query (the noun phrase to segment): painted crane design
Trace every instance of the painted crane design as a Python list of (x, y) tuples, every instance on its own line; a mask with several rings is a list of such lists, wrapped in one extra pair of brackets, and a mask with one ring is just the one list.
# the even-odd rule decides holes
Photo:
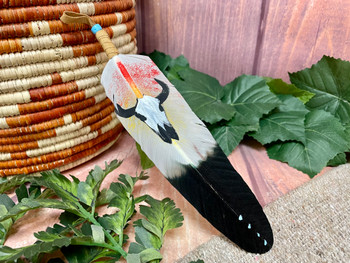
[[(161, 93), (157, 97), (145, 96), (139, 99), (134, 107), (127, 109), (123, 109), (119, 104), (115, 104), (116, 108), (115, 111), (118, 116), (125, 118), (129, 118), (134, 115), (135, 116), (146, 124), (166, 143), (171, 143), (171, 139), (180, 140), (175, 130), (167, 118), (162, 104), (167, 98), (169, 94), (169, 89), (168, 85), (160, 80), (156, 79), (155, 80), (163, 89)], [(113, 103), (114, 101), (114, 94), (113, 96)]]

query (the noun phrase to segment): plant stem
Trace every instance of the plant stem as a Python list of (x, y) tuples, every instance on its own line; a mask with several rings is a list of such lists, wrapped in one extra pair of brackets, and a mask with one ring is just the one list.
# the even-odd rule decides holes
[(127, 256), (127, 252), (124, 251), (121, 245), (118, 244), (115, 240), (100, 224), (94, 217), (93, 215), (92, 215), (86, 210), (82, 207), (80, 203), (77, 203), (77, 205), (82, 214), (85, 215), (88, 220), (95, 225), (100, 226), (108, 240), (114, 245), (114, 250), (118, 251), (125, 259)]
[(106, 243), (89, 242), (85, 241), (72, 241), (72, 245), (80, 245), (91, 246), (95, 246), (107, 248), (117, 252), (120, 253), (115, 247), (110, 245)]

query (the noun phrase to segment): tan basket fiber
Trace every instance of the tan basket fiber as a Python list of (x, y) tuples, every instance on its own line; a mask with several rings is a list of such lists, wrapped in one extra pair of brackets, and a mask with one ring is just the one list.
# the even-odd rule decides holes
[(87, 161), (106, 150), (115, 142), (122, 131), (122, 127), (114, 112), (114, 107), (107, 97), (100, 83), (100, 76), (108, 59), (101, 46), (86, 25), (75, 24), (65, 25), (58, 19), (64, 11), (80, 12), (89, 15), (105, 29), (120, 53), (133, 54), (137, 52), (135, 22), (135, 0), (116, 0), (112, 1), (76, 0), (0, 0), (0, 176), (9, 176), (19, 174), (31, 174), (54, 168), (65, 170)]

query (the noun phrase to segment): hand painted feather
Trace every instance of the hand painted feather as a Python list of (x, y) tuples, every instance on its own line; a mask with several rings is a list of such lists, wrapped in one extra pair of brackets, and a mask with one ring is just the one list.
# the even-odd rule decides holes
[[(181, 95), (148, 57), (137, 55), (119, 55), (111, 59), (104, 70), (101, 81), (109, 98), (113, 101), (118, 116), (125, 128), (140, 145), (143, 150), (176, 189), (214, 226), (226, 236), (242, 248), (250, 252), (259, 253), (267, 252), (273, 244), (273, 237), (270, 225), (260, 205), (254, 195), (241, 177), (231, 165), (229, 161), (205, 126), (192, 111)], [(135, 94), (134, 88), (140, 91)]]
[(137, 55), (119, 55), (107, 34), (99, 25), (94, 23), (88, 16), (72, 12), (65, 12), (61, 19), (64, 23), (84, 23), (92, 26), (92, 30), (110, 58), (103, 72), (101, 81), (109, 98), (113, 101), (117, 115), (125, 128), (140, 145), (143, 150), (175, 188), (215, 227), (231, 240), (247, 251), (257, 253), (265, 253), (273, 246), (273, 236), (271, 227), (259, 203), (245, 182), (235, 170), (206, 127), (193, 112), (180, 94), (148, 57)]

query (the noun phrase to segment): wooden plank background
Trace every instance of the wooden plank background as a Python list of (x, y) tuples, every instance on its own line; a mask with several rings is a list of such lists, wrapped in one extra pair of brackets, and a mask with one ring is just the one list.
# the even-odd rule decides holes
[(193, 68), (207, 73), (217, 78), (222, 84), (226, 84), (241, 74), (254, 74), (282, 78), (288, 81), (288, 72), (293, 72), (315, 64), (324, 54), (348, 60), (350, 59), (349, 45), (350, 7), (350, 0), (237, 0), (216, 1), (200, 0), (193, 1), (179, 0), (139, 0), (137, 8), (138, 16), (138, 45), (141, 52), (151, 52), (156, 49), (174, 56), (185, 55)]

